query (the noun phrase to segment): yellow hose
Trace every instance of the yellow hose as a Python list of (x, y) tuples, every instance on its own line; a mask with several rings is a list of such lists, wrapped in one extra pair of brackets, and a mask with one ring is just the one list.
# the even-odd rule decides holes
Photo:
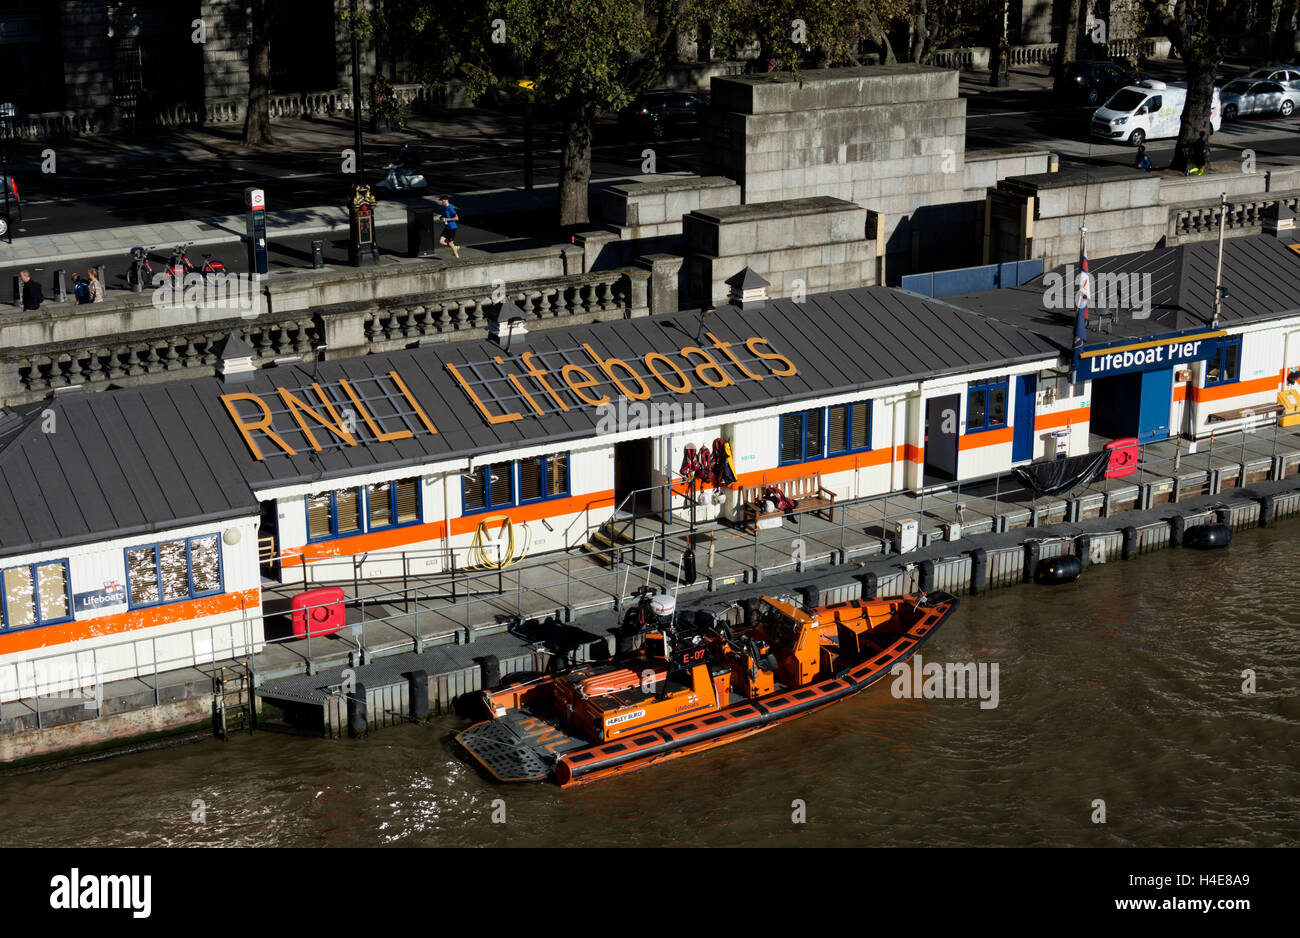
[[(470, 546), (469, 558), (470, 562), (468, 569), (504, 569), (521, 561), (530, 552), (532, 541), (532, 531), (524, 522), (524, 542), (516, 557), (516, 540), (514, 524), (508, 516), (493, 516), (482, 520), (477, 528), (473, 541)], [(488, 524), (501, 520), (507, 538), (504, 556), (501, 560), (492, 559), (485, 546), (493, 540), (488, 529)]]

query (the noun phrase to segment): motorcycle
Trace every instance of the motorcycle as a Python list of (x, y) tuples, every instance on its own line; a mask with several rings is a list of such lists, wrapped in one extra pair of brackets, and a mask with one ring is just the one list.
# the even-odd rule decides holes
[(426, 188), (428, 184), (426, 178), (413, 168), (392, 163), (387, 165), (388, 175), (376, 184), (376, 188), (384, 189), (395, 192)]

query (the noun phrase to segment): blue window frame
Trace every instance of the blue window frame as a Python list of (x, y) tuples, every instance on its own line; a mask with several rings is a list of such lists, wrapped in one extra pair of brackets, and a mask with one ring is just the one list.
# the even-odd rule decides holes
[(1206, 362), (1205, 386), (1210, 387), (1239, 381), (1242, 344), (1242, 336), (1233, 336), (1220, 339), (1214, 352)]
[(223, 577), (220, 535), (213, 533), (124, 549), (129, 607), (135, 609), (183, 601), (198, 597), (218, 594), (223, 591)]
[(556, 453), (510, 462), (500, 462), (477, 467), (469, 473), (462, 475), (462, 514), (501, 510), (519, 505), (566, 497), (570, 494), (569, 469), (569, 453)]
[(55, 561), (11, 567), (0, 572), (0, 623), (4, 632), (65, 622), (73, 619), (68, 564), (66, 560)]
[(309, 542), (352, 536), (372, 531), (417, 524), (422, 520), (420, 479), (413, 478), (382, 482), (307, 496), (306, 501)]
[(827, 454), (832, 455), (839, 455), (870, 450), (872, 402), (866, 401), (827, 407)]
[(799, 463), (822, 458), (825, 454), (824, 433), (825, 409), (820, 408), (795, 413), (782, 415), (780, 419), (779, 464), (784, 465)]
[(968, 389), (966, 432), (971, 433), (1003, 428), (1007, 427), (1008, 395), (1008, 378), (1001, 378), (971, 383)]

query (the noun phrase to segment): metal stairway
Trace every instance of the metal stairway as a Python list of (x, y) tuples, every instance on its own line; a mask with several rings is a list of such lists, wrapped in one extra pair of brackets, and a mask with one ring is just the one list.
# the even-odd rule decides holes
[(214, 734), (223, 741), (228, 740), (232, 726), (239, 731), (253, 732), (256, 724), (256, 712), (253, 700), (253, 683), (251, 670), (247, 661), (238, 660), (220, 665), (213, 675), (213, 724)]

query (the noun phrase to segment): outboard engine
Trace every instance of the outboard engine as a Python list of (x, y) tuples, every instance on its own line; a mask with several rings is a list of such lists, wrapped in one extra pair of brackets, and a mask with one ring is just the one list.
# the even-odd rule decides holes
[(638, 603), (628, 610), (616, 636), (616, 650), (621, 654), (636, 651), (641, 646), (646, 631), (657, 631), (667, 634), (672, 627), (676, 610), (676, 599), (671, 593), (653, 591), (648, 585), (637, 589)]

